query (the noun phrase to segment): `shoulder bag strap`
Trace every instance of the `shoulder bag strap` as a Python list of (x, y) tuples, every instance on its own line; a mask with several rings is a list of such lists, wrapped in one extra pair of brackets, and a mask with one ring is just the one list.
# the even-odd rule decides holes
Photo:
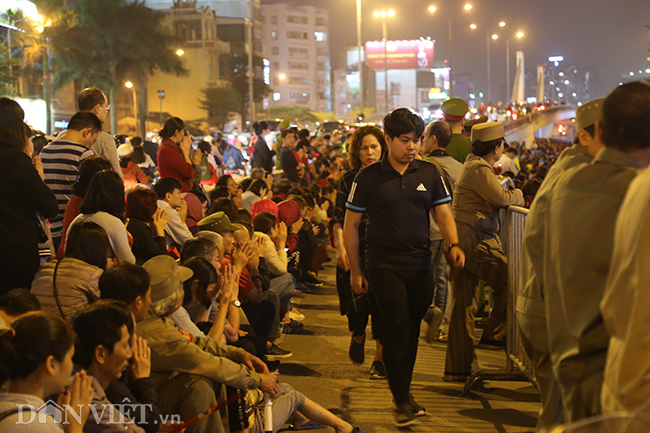
[(56, 279), (58, 268), (63, 259), (57, 261), (54, 271), (53, 276), (53, 292), (56, 303), (60, 313), (63, 319), (67, 321), (67, 319), (63, 311), (59, 300), (58, 291), (56, 284)]

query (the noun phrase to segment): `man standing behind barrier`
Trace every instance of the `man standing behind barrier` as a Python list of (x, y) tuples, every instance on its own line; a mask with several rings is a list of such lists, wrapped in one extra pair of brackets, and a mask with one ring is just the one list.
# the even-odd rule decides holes
[(601, 121), (604, 97), (584, 104), (576, 110), (576, 123), (578, 134), (574, 145), (563, 152), (548, 173), (533, 202), (527, 217), (522, 246), (520, 285), (516, 308), (517, 312), (517, 322), (520, 326), (522, 343), (535, 368), (536, 378), (540, 386), (542, 409), (538, 418), (538, 430), (550, 430), (555, 426), (563, 423), (563, 413), (560, 389), (553, 372), (550, 356), (544, 299), (544, 284), (542, 279), (544, 266), (544, 241), (547, 229), (544, 223), (551, 193), (561, 175), (567, 170), (578, 165), (588, 163), (603, 146), (595, 131), (596, 123)]
[(469, 110), (468, 104), (463, 100), (459, 98), (451, 98), (440, 105), (444, 120), (449, 124), (452, 132), (451, 140), (446, 148), (446, 152), (452, 157), (461, 163), (464, 163), (467, 157), (471, 152), (472, 148), (471, 143), (463, 134), (464, 120), (465, 116)]
[(508, 191), (503, 188), (493, 170), (492, 166), (501, 156), (505, 149), (505, 140), (502, 122), (492, 122), (475, 125), (472, 130), (472, 152), (467, 159), (460, 177), (455, 185), (453, 207), (454, 217), (457, 223), (461, 247), (468, 253), (465, 268), (451, 270), (453, 292), (444, 381), (464, 381), (471, 375), (474, 359), (474, 315), (477, 303), (477, 286), (480, 279), (494, 289), (492, 313), (483, 333), (482, 343), (499, 348), (505, 346), (506, 307), (507, 297), (507, 260), (498, 235), (500, 209), (509, 205), (522, 205), (524, 201), (521, 190)]
[[(433, 256), (434, 282), (434, 300), (427, 312), (424, 319), (429, 325), (427, 333), (427, 342), (431, 343), (437, 339), (438, 331), (444, 315), (448, 297), (448, 281), (449, 271), (447, 262), (444, 256), (443, 238), (432, 211), (430, 217), (430, 231), (431, 249)], [(448, 123), (444, 121), (436, 121), (427, 126), (423, 142), (424, 149), (427, 155), (426, 160), (436, 165), (451, 196), (454, 189), (455, 183), (462, 171), (463, 165), (448, 154), (445, 150), (450, 141), (452, 133)]]
[(428, 162), (416, 160), (425, 124), (418, 114), (406, 108), (401, 108), (388, 113), (384, 119), (385, 136), (389, 151), (381, 160), (361, 170), (356, 177), (348, 198), (344, 229), (345, 246), (349, 257), (352, 289), (358, 294), (368, 290), (368, 281), (362, 272), (359, 260), (359, 227), (364, 211), (367, 212), (366, 261), (365, 269), (378, 305), (382, 324), (380, 340), (385, 349), (384, 361), (390, 386), (396, 405), (394, 424), (400, 428), (415, 423), (415, 416), (426, 414), (426, 409), (416, 403), (409, 391), (417, 351), (420, 323), (432, 299), (433, 288), (429, 234), (429, 211), (433, 208), (444, 239), (450, 247), (449, 253), (456, 267), (463, 267), (465, 255), (459, 246), (456, 227), (448, 205), (451, 199), (436, 167)]
[(604, 294), (606, 280), (612, 257), (615, 221), (626, 191), (641, 167), (647, 166), (650, 159), (650, 141), (638, 138), (638, 130), (648, 123), (648, 108), (650, 104), (650, 86), (639, 81), (618, 86), (604, 101), (602, 121), (596, 124), (596, 134), (601, 137), (605, 146), (595, 157), (593, 163), (576, 167), (566, 172), (558, 182), (551, 195), (545, 224), (553, 229), (546, 234), (544, 272), (543, 277), (549, 341), (554, 371), (560, 385), (565, 411), (565, 422), (572, 422), (601, 413), (600, 395), (609, 341), (609, 336), (600, 311), (600, 303)]

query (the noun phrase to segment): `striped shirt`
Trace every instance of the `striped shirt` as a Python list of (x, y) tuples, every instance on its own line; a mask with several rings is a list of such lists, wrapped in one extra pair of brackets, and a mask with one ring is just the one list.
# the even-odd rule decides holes
[(74, 142), (57, 140), (44, 147), (40, 155), (43, 165), (45, 183), (54, 193), (58, 202), (58, 215), (54, 218), (49, 220), (51, 233), (54, 239), (61, 237), (62, 233), (63, 220), (66, 206), (68, 202), (74, 195), (73, 188), (73, 184), (77, 179), (81, 162), (84, 159), (94, 155), (94, 153), (90, 148)]

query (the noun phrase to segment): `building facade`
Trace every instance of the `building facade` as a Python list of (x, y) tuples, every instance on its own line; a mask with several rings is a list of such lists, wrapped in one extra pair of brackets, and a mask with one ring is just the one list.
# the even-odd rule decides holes
[(270, 62), (271, 85), (273, 92), (269, 99), (270, 105), (296, 105), (320, 112), (332, 112), (330, 51), (329, 46), (329, 19), (327, 10), (310, 6), (301, 6), (285, 3), (275, 3), (261, 5), (264, 24), (263, 29), (263, 40), (265, 56)]
[(217, 14), (208, 6), (199, 6), (197, 1), (153, 1), (146, 4), (151, 7), (172, 3), (171, 7), (164, 9), (159, 8), (165, 15), (165, 25), (170, 27), (175, 35), (181, 39), (181, 50), (185, 68), (190, 72), (186, 76), (178, 77), (157, 71), (149, 77), (147, 91), (148, 113), (159, 113), (160, 118), (170, 115), (179, 117), (187, 121), (207, 118), (207, 111), (200, 107), (200, 100), (204, 98), (201, 90), (210, 87), (229, 87), (230, 83), (220, 77), (220, 56), (230, 52), (230, 45), (217, 37)]

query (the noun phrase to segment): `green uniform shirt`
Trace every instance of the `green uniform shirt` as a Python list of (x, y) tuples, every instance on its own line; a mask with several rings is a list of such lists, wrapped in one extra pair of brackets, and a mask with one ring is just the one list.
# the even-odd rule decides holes
[(451, 140), (445, 150), (448, 154), (461, 163), (464, 163), (467, 157), (471, 152), (471, 144), (470, 140), (466, 138), (463, 134), (457, 133), (453, 133), (451, 139)]

